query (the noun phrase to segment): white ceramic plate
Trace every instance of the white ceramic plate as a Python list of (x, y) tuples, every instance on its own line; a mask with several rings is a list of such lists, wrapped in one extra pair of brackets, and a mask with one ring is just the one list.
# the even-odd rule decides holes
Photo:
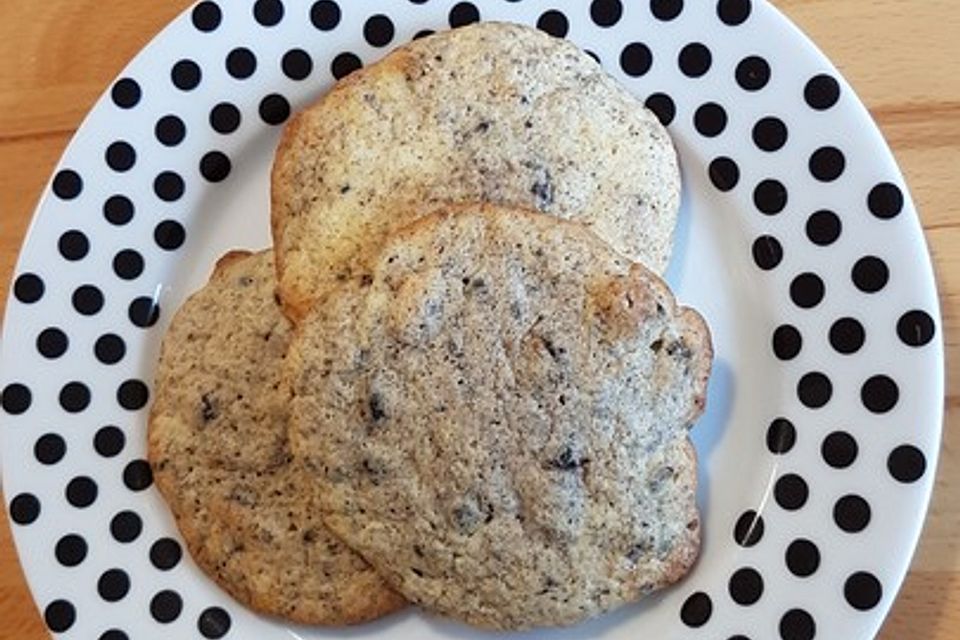
[(94, 108), (74, 139), (42, 200), (19, 261), (4, 326), (2, 361), (3, 481), (17, 544), (31, 587), (50, 628), (68, 639), (364, 637), (479, 638), (485, 634), (409, 611), (351, 631), (296, 628), (256, 616), (229, 599), (183, 555), (171, 517), (151, 484), (144, 456), (146, 411), (158, 346), (166, 323), (185, 296), (204, 282), (216, 257), (233, 247), (259, 248), (268, 245), (268, 172), (281, 122), (318, 96), (338, 77), (426, 30), (481, 18), (533, 24), (582, 45), (667, 122), (679, 148), (685, 181), (681, 226), (669, 279), (682, 301), (700, 308), (714, 330), (717, 356), (707, 413), (693, 432), (700, 458), (705, 539), (701, 560), (686, 580), (660, 595), (570, 630), (531, 632), (526, 638), (872, 639), (896, 594), (921, 528), (940, 440), (943, 360), (935, 282), (917, 216), (891, 154), (858, 98), (824, 57), (782, 16), (761, 0), (427, 1), (227, 0), (201, 3), (169, 26), (136, 58)]

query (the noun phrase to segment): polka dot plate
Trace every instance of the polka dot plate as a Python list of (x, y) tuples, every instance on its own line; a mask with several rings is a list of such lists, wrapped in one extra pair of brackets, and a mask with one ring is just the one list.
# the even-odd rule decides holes
[(259, 248), (268, 245), (268, 170), (282, 123), (340, 78), (421, 33), (489, 18), (530, 24), (583, 46), (667, 123), (679, 150), (684, 177), (683, 208), (669, 280), (681, 300), (702, 310), (713, 330), (717, 354), (706, 414), (692, 432), (701, 462), (701, 503), (705, 535), (701, 559), (686, 580), (662, 593), (573, 629), (526, 634), (538, 638), (704, 638), (724, 640), (872, 639), (903, 580), (928, 502), (940, 438), (944, 367), (934, 276), (917, 216), (893, 157), (860, 101), (825, 58), (776, 10), (760, 0), (483, 0), (386, 0), (376, 3), (335, 0), (226, 0), (200, 2), (171, 24), (133, 61), (92, 110), (52, 177), (22, 251), (5, 320), (2, 348), (2, 476), (14, 535), (35, 598), (52, 633), (70, 639), (257, 638), (481, 638), (487, 635), (410, 610), (350, 631), (301, 628), (255, 615), (227, 597), (189, 559), (143, 459), (152, 374), (165, 324), (185, 297), (204, 282), (217, 256), (233, 247)]

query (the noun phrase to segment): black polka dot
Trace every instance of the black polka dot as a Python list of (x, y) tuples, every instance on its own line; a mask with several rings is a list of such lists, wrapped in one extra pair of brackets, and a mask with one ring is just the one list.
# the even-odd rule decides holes
[(290, 117), (291, 111), (291, 107), (286, 98), (278, 94), (270, 94), (262, 99), (259, 106), (259, 114), (262, 120), (269, 125), (278, 125), (282, 124)]
[(878, 579), (872, 574), (865, 572), (856, 572), (848, 577), (844, 584), (844, 596), (849, 605), (860, 611), (867, 611), (877, 606), (882, 598), (882, 587)]
[(84, 538), (76, 534), (68, 534), (59, 539), (55, 547), (54, 553), (57, 560), (60, 564), (66, 567), (75, 567), (82, 563), (87, 556), (88, 550), (88, 545)]
[(102, 574), (98, 580), (97, 587), (98, 594), (107, 602), (116, 602), (121, 600), (129, 593), (130, 587), (130, 579), (127, 573), (120, 569), (110, 569)]
[(550, 10), (543, 13), (537, 20), (537, 28), (544, 32), (559, 38), (564, 38), (567, 34), (569, 30), (569, 23), (566, 17), (561, 11), (554, 10)]
[(142, 94), (140, 85), (134, 80), (130, 78), (122, 78), (113, 85), (111, 92), (111, 97), (115, 105), (123, 109), (130, 109), (136, 106), (140, 101)]
[(83, 181), (80, 175), (76, 171), (69, 169), (62, 169), (55, 176), (52, 183), (52, 190), (57, 197), (63, 200), (72, 200), (78, 197), (82, 191), (83, 187)]
[(201, 159), (199, 166), (200, 173), (208, 182), (217, 183), (224, 181), (229, 175), (232, 169), (232, 163), (227, 155), (219, 151), (212, 151), (205, 154)]
[(60, 357), (67, 351), (69, 344), (69, 340), (66, 334), (58, 328), (52, 327), (45, 329), (38, 335), (36, 343), (37, 349), (42, 356), (49, 359), (54, 359)]
[(178, 249), (184, 244), (186, 237), (186, 232), (183, 226), (178, 222), (174, 220), (166, 220), (159, 223), (154, 230), (154, 240), (159, 247), (167, 251), (172, 251)]
[(705, 592), (696, 592), (687, 598), (682, 606), (680, 614), (681, 619), (686, 626), (694, 628), (699, 628), (706, 624), (709, 620), (712, 614), (713, 606), (710, 598)]
[(419, 31), (413, 36), (413, 40), (418, 40), (432, 35), (436, 32), (430, 29), (424, 29)]
[(143, 528), (143, 524), (141, 518), (133, 511), (126, 510), (119, 512), (111, 518), (110, 527), (110, 531), (113, 538), (117, 541), (123, 543), (129, 543), (137, 539), (141, 533)]
[(125, 409), (132, 411), (141, 409), (147, 404), (149, 397), (149, 389), (145, 383), (136, 379), (125, 380), (118, 388), (117, 393), (118, 403)]
[(103, 364), (110, 365), (115, 364), (121, 361), (125, 355), (126, 351), (126, 347), (125, 343), (121, 337), (115, 334), (104, 334), (97, 339), (94, 346), (94, 353), (97, 360)]
[(645, 100), (645, 106), (653, 112), (658, 118), (663, 126), (669, 126), (675, 117), (676, 113), (676, 109), (674, 101), (667, 94), (661, 93), (653, 93)]
[(822, 408), (829, 402), (832, 396), (833, 390), (831, 381), (825, 374), (818, 372), (811, 372), (802, 376), (797, 385), (797, 395), (802, 404), (809, 408), (814, 409)]
[(250, 77), (255, 73), (257, 66), (257, 60), (255, 55), (250, 49), (243, 47), (234, 48), (227, 56), (226, 61), (226, 69), (231, 76), (237, 79), (245, 79)]
[(58, 249), (62, 257), (70, 261), (77, 261), (82, 259), (88, 254), (90, 246), (88, 239), (85, 234), (77, 230), (70, 230), (61, 235), (58, 241)]
[(90, 316), (98, 313), (102, 308), (104, 304), (104, 298), (102, 292), (95, 285), (82, 285), (75, 290), (72, 295), (72, 303), (75, 310), (82, 315)]
[(865, 341), (865, 330), (862, 324), (857, 320), (853, 318), (841, 318), (832, 325), (829, 332), (829, 341), (832, 347), (840, 353), (849, 355), (858, 351), (863, 345)]
[(595, 52), (588, 49), (584, 49), (584, 53), (585, 53), (591, 58), (599, 65), (602, 65), (601, 60), (599, 56)]
[(768, 84), (771, 74), (771, 69), (769, 63), (763, 58), (759, 56), (748, 56), (739, 62), (735, 70), (735, 77), (738, 85), (743, 89), (747, 91), (757, 91), (762, 89)]
[(70, 413), (78, 413), (84, 411), (89, 405), (91, 398), (91, 394), (89, 389), (83, 382), (74, 381), (66, 384), (61, 388), (59, 395), (59, 403), (64, 410)]
[(701, 77), (709, 71), (712, 63), (712, 55), (709, 49), (701, 43), (690, 43), (681, 50), (678, 57), (678, 62), (680, 69), (684, 75), (693, 78)]
[(756, 511), (748, 510), (741, 515), (735, 524), (734, 531), (734, 539), (737, 544), (743, 547), (752, 547), (759, 543), (763, 536), (765, 528), (764, 520)]
[(887, 413), (895, 407), (899, 398), (899, 389), (894, 380), (885, 375), (876, 375), (865, 381), (861, 389), (861, 399), (865, 407), (870, 411), (877, 414)]
[(44, 611), (44, 619), (46, 624), (50, 630), (56, 633), (63, 633), (70, 629), (76, 621), (76, 611), (74, 606), (69, 602), (65, 600), (56, 600), (47, 605)]
[(761, 598), (764, 588), (763, 580), (759, 572), (752, 568), (746, 567), (738, 570), (731, 576), (728, 586), (729, 593), (732, 599), (738, 604), (744, 606), (748, 606), (754, 604)]
[(263, 26), (268, 27), (274, 26), (280, 23), (284, 15), (284, 4), (279, 0), (257, 0), (254, 5), (253, 12), (255, 20)]
[(883, 289), (889, 280), (889, 270), (885, 262), (881, 259), (875, 256), (865, 256), (856, 262), (851, 273), (852, 280), (857, 288), (866, 293), (875, 293)]
[(203, 1), (194, 8), (192, 14), (192, 21), (195, 28), (203, 32), (211, 32), (218, 28), (222, 19), (222, 13), (219, 7), (215, 2), (209, 1)]
[(166, 115), (159, 119), (155, 126), (155, 137), (162, 145), (170, 147), (176, 146), (182, 142), (186, 135), (186, 128), (184, 122), (178, 117), (174, 115)]
[(203, 637), (209, 639), (216, 639), (223, 638), (230, 630), (232, 623), (231, 618), (227, 611), (219, 607), (211, 607), (204, 610), (199, 616), (197, 625), (198, 629)]
[(664, 21), (669, 21), (678, 17), (682, 11), (684, 4), (683, 0), (651, 0), (650, 5), (652, 14), (658, 19)]
[(771, 422), (767, 430), (766, 437), (766, 442), (768, 450), (774, 454), (784, 454), (790, 451), (795, 445), (797, 436), (796, 430), (793, 424), (788, 420), (784, 418), (777, 418)]
[(810, 241), (819, 246), (828, 246), (838, 239), (842, 230), (842, 224), (840, 218), (834, 212), (827, 210), (821, 210), (814, 213), (808, 218), (805, 230)]
[(215, 106), (210, 112), (209, 121), (212, 128), (217, 132), (223, 134), (229, 134), (235, 131), (239, 128), (241, 121), (241, 112), (236, 106), (230, 103), (224, 102)]
[(868, 207), (872, 214), (881, 219), (890, 219), (895, 217), (900, 214), (904, 206), (904, 197), (903, 193), (899, 187), (891, 183), (880, 183), (871, 189), (867, 201)]
[(860, 496), (851, 494), (841, 498), (834, 504), (833, 515), (834, 521), (841, 530), (848, 533), (857, 533), (863, 530), (868, 526), (871, 519), (871, 509), (868, 502)]
[(798, 355), (802, 347), (802, 337), (799, 331), (793, 325), (781, 325), (774, 332), (772, 342), (774, 352), (777, 358), (784, 361), (791, 360)]
[(180, 545), (177, 541), (170, 538), (163, 538), (154, 542), (151, 546), (149, 553), (151, 563), (158, 569), (164, 571), (172, 570), (180, 561), (182, 557), (182, 549)]
[(185, 59), (178, 62), (172, 67), (171, 74), (171, 79), (175, 87), (184, 91), (190, 91), (196, 88), (200, 84), (202, 77), (202, 73), (200, 67), (194, 61)]
[(40, 300), (44, 294), (45, 288), (43, 280), (37, 275), (33, 273), (23, 273), (17, 277), (14, 283), (14, 296), (20, 302), (26, 304), (31, 304)]
[(855, 461), (858, 455), (859, 448), (857, 442), (849, 433), (841, 431), (836, 431), (829, 434), (823, 441), (821, 448), (821, 454), (825, 462), (831, 467), (838, 469), (846, 468), (852, 465)]
[(11, 383), (4, 388), (0, 397), (0, 403), (6, 413), (13, 415), (18, 415), (22, 414), (28, 410), (32, 401), (32, 394), (28, 387), (20, 383)]
[(808, 577), (814, 574), (820, 566), (820, 553), (816, 545), (808, 539), (797, 539), (790, 543), (785, 554), (785, 561), (789, 571), (794, 575), (800, 577)]
[(164, 171), (155, 178), (154, 185), (154, 191), (158, 198), (166, 202), (173, 202), (178, 200), (184, 195), (185, 189), (185, 184), (183, 178), (173, 171)]
[(623, 6), (620, 0), (592, 0), (590, 7), (590, 12), (591, 18), (595, 24), (601, 27), (610, 27), (616, 24), (621, 19), (623, 11)]
[(728, 157), (719, 157), (711, 161), (708, 169), (708, 173), (711, 181), (715, 188), (723, 192), (728, 192), (735, 188), (739, 182), (740, 176), (740, 171), (738, 166), (735, 161)]
[(320, 0), (314, 3), (311, 9), (311, 21), (315, 28), (324, 31), (328, 31), (333, 29), (339, 24), (341, 17), (341, 11), (337, 3), (331, 0)]
[(105, 153), (105, 160), (108, 166), (113, 170), (119, 172), (124, 172), (128, 171), (135, 165), (136, 159), (136, 151), (127, 141), (116, 141), (108, 146)]
[(719, 0), (717, 7), (717, 14), (723, 23), (732, 26), (736, 26), (745, 22), (751, 14), (752, 6), (751, 0)]
[(138, 492), (147, 489), (153, 482), (152, 470), (148, 462), (141, 459), (136, 459), (127, 464), (123, 471), (123, 481), (126, 487), (132, 491)]
[(480, 13), (476, 6), (469, 2), (460, 2), (453, 6), (448, 15), (448, 21), (451, 28), (455, 28), (478, 22), (480, 21)]
[(715, 137), (722, 133), (726, 127), (728, 120), (727, 114), (723, 107), (716, 103), (705, 103), (696, 109), (694, 116), (694, 124), (697, 131), (702, 135), (706, 137)]
[(788, 197), (788, 193), (786, 187), (780, 181), (773, 179), (767, 179), (762, 181), (755, 187), (753, 197), (755, 206), (762, 213), (769, 215), (775, 215), (783, 211), (787, 205)]
[(395, 33), (395, 28), (393, 22), (386, 16), (382, 14), (376, 14), (367, 19), (364, 25), (363, 30), (364, 38), (368, 44), (374, 47), (382, 47), (387, 45), (393, 40)]
[(101, 456), (109, 458), (118, 455), (123, 449), (125, 445), (125, 435), (117, 426), (108, 425), (99, 429), (95, 435), (94, 440), (94, 448)]
[(926, 345), (934, 338), (935, 332), (935, 324), (933, 318), (927, 313), (921, 310), (912, 310), (902, 315), (897, 323), (897, 334), (902, 342), (911, 347), (920, 347)]
[(331, 72), (335, 79), (339, 80), (362, 67), (362, 63), (359, 57), (352, 53), (348, 52), (344, 52), (337, 55), (333, 60), (331, 64)]
[(747, 637), (739, 634), (738, 635), (732, 636), (727, 639), (728, 640), (749, 640), (751, 639)]
[(810, 79), (805, 86), (804, 91), (804, 97), (807, 104), (812, 108), (816, 110), (825, 110), (835, 105), (839, 99), (840, 93), (840, 84), (832, 77), (825, 74), (820, 74)]
[(125, 249), (116, 254), (113, 261), (113, 268), (116, 275), (123, 280), (131, 280), (135, 279), (141, 275), (144, 269), (144, 259), (138, 252), (132, 249)]
[(96, 499), (98, 495), (98, 486), (94, 480), (85, 476), (79, 476), (72, 479), (67, 485), (65, 489), (65, 495), (68, 503), (77, 508), (85, 508), (90, 506)]
[(171, 590), (163, 590), (154, 595), (150, 602), (150, 611), (152, 616), (157, 622), (166, 624), (172, 622), (178, 618), (182, 610), (183, 604), (182, 599), (179, 594)]
[(774, 497), (778, 505), (785, 510), (793, 511), (801, 508), (806, 504), (809, 494), (808, 486), (805, 480), (800, 476), (796, 474), (786, 474), (778, 479), (774, 487)]
[(20, 493), (11, 500), (9, 507), (9, 514), (13, 522), (19, 525), (28, 525), (36, 521), (40, 514), (41, 508), (40, 502), (34, 495), (27, 493)]
[(45, 465), (52, 465), (58, 463), (64, 456), (66, 452), (66, 443), (61, 435), (54, 433), (47, 433), (39, 438), (34, 445), (34, 455), (38, 462)]
[(752, 132), (752, 138), (757, 147), (764, 151), (773, 152), (782, 148), (786, 143), (788, 136), (788, 131), (786, 125), (781, 119), (771, 116), (759, 120), (754, 126)]
[(816, 634), (816, 625), (812, 615), (801, 609), (791, 609), (784, 614), (781, 619), (779, 625), (779, 633), (782, 640), (813, 640)]
[(644, 75), (650, 70), (653, 61), (652, 54), (648, 46), (639, 42), (634, 42), (627, 45), (622, 51), (620, 57), (620, 63), (621, 67), (626, 74), (633, 77), (638, 77)]
[(815, 151), (811, 156), (809, 160), (809, 169), (812, 175), (818, 180), (824, 182), (830, 182), (839, 178), (842, 174), (845, 168), (846, 162), (844, 154), (838, 149), (834, 147), (822, 147)]
[(815, 274), (807, 272), (799, 275), (795, 277), (790, 286), (790, 296), (792, 301), (799, 307), (805, 309), (809, 309), (818, 305), (823, 299), (825, 295), (825, 285), (820, 277)]
[(134, 212), (134, 205), (130, 199), (122, 195), (114, 195), (106, 200), (103, 207), (103, 213), (106, 220), (112, 224), (117, 225), (125, 225), (133, 218)]
[(911, 445), (901, 445), (893, 450), (889, 456), (887, 462), (888, 470), (894, 479), (902, 483), (913, 483), (922, 478), (926, 470), (926, 459), (923, 453), (917, 448)]
[(116, 629), (111, 629), (101, 634), (98, 640), (129, 640), (128, 635), (124, 632), (120, 630)]
[(783, 259), (783, 249), (779, 241), (774, 236), (764, 235), (756, 239), (752, 247), (752, 254), (755, 262), (760, 269), (765, 270), (771, 270), (777, 267)]
[(131, 322), (136, 326), (142, 328), (148, 328), (153, 326), (159, 320), (160, 310), (159, 304), (149, 297), (138, 297), (131, 302), (128, 309), (128, 316)]
[[(293, 49), (284, 54), (281, 63), (281, 67), (285, 75), (290, 79), (299, 81), (305, 79), (312, 73), (313, 67), (313, 61), (310, 55), (302, 49)], [(239, 124), (239, 111), (236, 115), (236, 124)]]

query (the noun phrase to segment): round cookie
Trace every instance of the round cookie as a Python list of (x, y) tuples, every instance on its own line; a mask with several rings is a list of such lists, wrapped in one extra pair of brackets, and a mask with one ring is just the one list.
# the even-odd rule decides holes
[(282, 365), (293, 330), (275, 302), (275, 281), (272, 250), (258, 253), (232, 252), (220, 260), (208, 284), (185, 302), (170, 325), (162, 345), (149, 424), (149, 457), (157, 486), (173, 512), (182, 535), (196, 563), (234, 597), (257, 610), (305, 623), (348, 624), (372, 620), (406, 604), (368, 564), (325, 529), (320, 519), (315, 487), (298, 462), (292, 460), (287, 434), (289, 393), (281, 385)]
[(286, 365), (294, 395), (290, 436), (294, 452), (316, 477), (325, 524), (366, 559), (404, 596), (430, 610), (480, 626), (504, 629), (567, 625), (633, 600), (681, 578), (693, 563), (699, 550), (695, 452), (687, 437), (689, 425), (702, 413), (712, 356), (708, 327), (695, 311), (678, 306), (665, 283), (649, 270), (622, 257), (581, 226), (540, 214), (480, 205), (460, 205), (419, 220), (386, 243), (363, 290), (315, 307), (298, 327)]
[(586, 54), (572, 44), (528, 27), (503, 23), (478, 23), (411, 42), (338, 83), (323, 99), (294, 118), (284, 131), (272, 173), (272, 226), (277, 255), (279, 287), (285, 310), (294, 319), (301, 318), (332, 282), (363, 274), (369, 258), (386, 237), (439, 203), (478, 201), (528, 208), (583, 223), (620, 252), (660, 273), (667, 267), (678, 210), (680, 181), (676, 154), (668, 135), (655, 116)]

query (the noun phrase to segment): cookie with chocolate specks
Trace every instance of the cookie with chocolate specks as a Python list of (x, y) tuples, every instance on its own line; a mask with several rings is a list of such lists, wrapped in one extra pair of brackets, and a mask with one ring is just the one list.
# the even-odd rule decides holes
[(316, 487), (291, 455), (287, 436), (289, 394), (281, 384), (282, 365), (293, 330), (276, 303), (272, 250), (258, 253), (232, 252), (220, 260), (208, 284), (188, 299), (173, 319), (162, 345), (149, 424), (149, 457), (157, 486), (173, 512), (182, 535), (196, 563), (235, 598), (257, 610), (307, 624), (346, 624), (368, 621), (402, 607), (406, 602), (385, 584), (373, 568), (331, 534), (320, 521)]
[(406, 598), (435, 612), (484, 627), (506, 629), (568, 625), (638, 598), (683, 577), (698, 555), (700, 526), (696, 503), (696, 458), (687, 431), (703, 409), (713, 354), (708, 330), (699, 313), (677, 305), (665, 283), (649, 269), (618, 254), (583, 226), (540, 214), (485, 205), (452, 206), (420, 219), (388, 240), (372, 268), (372, 277), (355, 292), (314, 308), (299, 326), (286, 365), (292, 390), (291, 445), (319, 486), (318, 497), (327, 526), (364, 557)]
[(272, 172), (272, 228), (277, 255), (279, 288), (285, 310), (291, 318), (300, 319), (318, 298), (324, 298), (331, 283), (365, 275), (378, 246), (389, 235), (440, 203), (479, 201), (533, 209), (584, 224), (622, 254), (662, 274), (668, 261), (679, 204), (680, 179), (675, 148), (656, 116), (575, 45), (529, 27), (504, 23), (478, 23), (411, 42), (339, 82), (324, 98), (295, 117), (284, 130)]

